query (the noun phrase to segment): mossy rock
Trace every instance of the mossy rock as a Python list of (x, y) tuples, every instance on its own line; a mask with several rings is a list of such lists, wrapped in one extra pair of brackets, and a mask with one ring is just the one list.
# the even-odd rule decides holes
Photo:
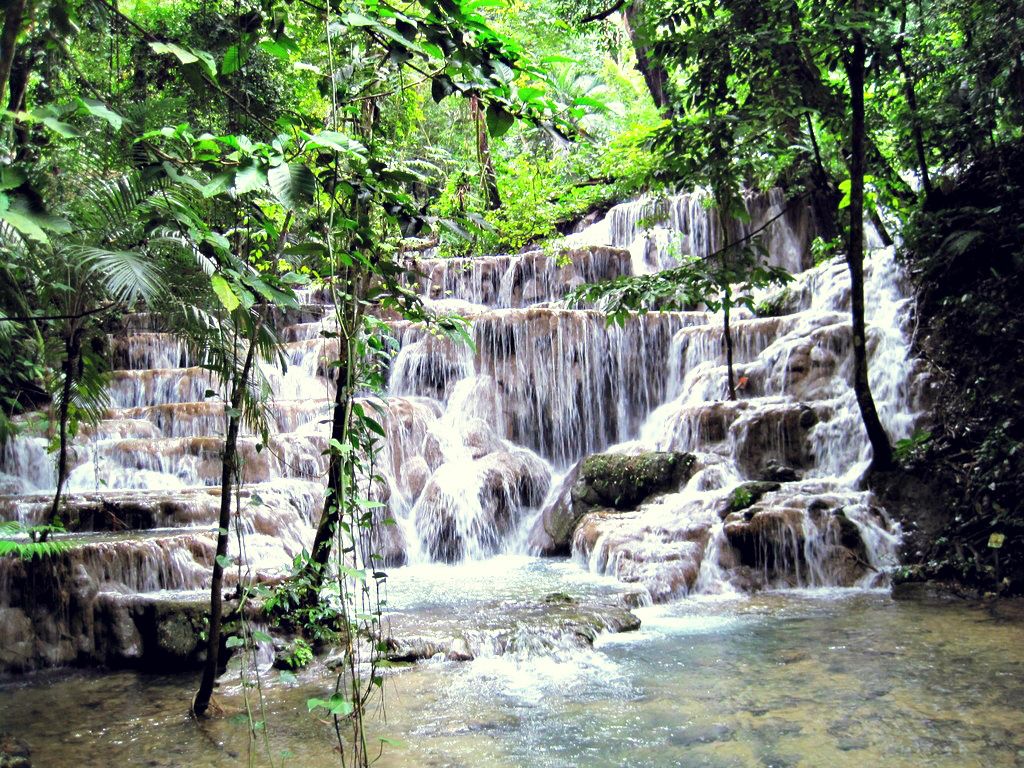
[(730, 495), (728, 508), (725, 510), (725, 514), (741, 511), (750, 507), (761, 499), (767, 493), (779, 490), (781, 486), (780, 482), (762, 481), (751, 481), (737, 486)]
[(566, 479), (562, 491), (539, 517), (529, 537), (532, 552), (550, 556), (569, 555), (574, 532), (583, 516), (597, 509), (618, 512), (633, 510), (650, 497), (677, 490), (694, 473), (695, 459), (692, 454), (676, 452), (650, 452), (633, 455), (615, 454), (596, 454), (585, 458), (574, 467)]
[(622, 511), (635, 509), (641, 503), (653, 495), (674, 491), (691, 475), (695, 461), (693, 455), (677, 452), (651, 452), (634, 455), (612, 454), (595, 454), (584, 459), (579, 476), (573, 488), (573, 498), (590, 506), (598, 506)]

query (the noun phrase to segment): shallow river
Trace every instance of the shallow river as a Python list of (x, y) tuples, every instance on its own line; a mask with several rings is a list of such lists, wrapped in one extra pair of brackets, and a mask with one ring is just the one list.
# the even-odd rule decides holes
[[(380, 766), (1024, 766), (1024, 611), (1017, 605), (929, 604), (894, 602), (883, 592), (831, 590), (693, 599), (636, 610), (644, 622), (640, 632), (601, 636), (593, 650), (547, 648), (462, 663), (434, 660), (391, 673), (385, 687), (386, 723), (376, 719), (375, 734), (400, 743), (385, 746)], [(306, 698), (324, 695), (332, 679), (322, 670), (304, 673), (296, 683), (282, 684), (271, 671), (264, 678), (269, 742), (250, 743), (237, 676), (225, 680), (218, 695), (224, 716), (199, 724), (186, 715), (196, 677), (80, 672), (48, 673), (0, 682), (0, 731), (11, 731), (31, 744), (34, 766), (226, 766), (244, 764), (315, 767), (338, 765), (331, 727), (307, 712)], [(458, 568), (435, 566), (394, 571), (390, 599), (397, 627), (493, 625), (514, 601), (559, 590), (586, 599), (619, 591), (614, 582), (585, 574), (572, 564), (510, 557)]]

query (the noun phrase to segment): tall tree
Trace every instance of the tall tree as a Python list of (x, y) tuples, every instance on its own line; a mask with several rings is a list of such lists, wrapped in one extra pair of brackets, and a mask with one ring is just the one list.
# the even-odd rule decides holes
[(865, 118), (864, 99), (866, 48), (861, 16), (862, 4), (858, 1), (854, 3), (851, 30), (850, 49), (843, 59), (850, 90), (850, 177), (849, 234), (846, 258), (851, 280), (851, 317), (853, 332), (854, 370), (854, 391), (862, 418), (872, 449), (872, 469), (880, 470), (889, 468), (894, 463), (891, 443), (878, 415), (869, 382), (865, 314), (864, 281), (864, 236), (865, 142)]

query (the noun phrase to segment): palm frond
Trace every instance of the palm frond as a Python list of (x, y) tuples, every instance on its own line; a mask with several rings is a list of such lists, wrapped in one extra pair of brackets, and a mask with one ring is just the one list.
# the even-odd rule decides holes
[(109, 250), (93, 246), (79, 245), (72, 245), (64, 248), (63, 253), (71, 260), (98, 279), (116, 301), (129, 305), (138, 300), (150, 301), (159, 293), (161, 286), (161, 277), (159, 267), (143, 252), (122, 250)]

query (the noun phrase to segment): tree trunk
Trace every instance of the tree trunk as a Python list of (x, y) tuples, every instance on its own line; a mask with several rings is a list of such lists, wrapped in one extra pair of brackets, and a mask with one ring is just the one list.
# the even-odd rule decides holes
[(841, 198), (835, 185), (823, 162), (811, 114), (806, 112), (805, 119), (813, 151), (813, 162), (811, 166), (810, 177), (813, 188), (810, 195), (810, 208), (816, 235), (829, 242), (836, 240), (840, 232), (838, 221), (838, 204)]
[(864, 91), (865, 45), (862, 32), (854, 31), (852, 53), (845, 63), (851, 90), (851, 153), (850, 226), (847, 262), (851, 277), (851, 295), (854, 360), (854, 388), (857, 401), (872, 449), (871, 469), (876, 470), (889, 468), (893, 462), (892, 449), (887, 435), (878, 415), (869, 385), (866, 343), (864, 287), (864, 206), (865, 136)]
[(17, 38), (21, 28), (27, 5), (27, 0), (9, 0), (5, 4), (4, 20), (2, 32), (0, 32), (0, 104), (5, 103), (7, 92), (8, 81), (10, 77), (15, 53)]
[(502, 204), (497, 182), (497, 177), (490, 150), (488, 129), (478, 94), (470, 96), (470, 108), (476, 131), (478, 160), (481, 167), (486, 207), (490, 210), (498, 210)]
[(223, 558), (227, 553), (233, 485), (237, 468), (237, 442), (240, 425), (242, 401), (248, 382), (256, 346), (255, 338), (261, 328), (259, 322), (250, 343), (241, 373), (234, 381), (230, 403), (231, 407), (222, 461), (222, 474), (218, 536), (212, 577), (209, 625), (206, 660), (200, 686), (193, 700), (192, 711), (197, 716), (203, 716), (209, 707), (216, 678), (218, 674), (223, 607)]
[(671, 112), (671, 102), (668, 90), (669, 78), (667, 72), (653, 55), (652, 51), (639, 28), (643, 5), (642, 0), (632, 0), (623, 10), (623, 17), (627, 31), (634, 49), (638, 68), (642, 75), (655, 104), (663, 116), (667, 117)]
[(920, 115), (916, 98), (915, 83), (903, 54), (903, 36), (906, 24), (906, 8), (901, 19), (900, 32), (900, 37), (895, 47), (895, 57), (903, 79), (905, 96), (911, 115), (912, 134), (922, 187), (927, 197), (932, 194), (932, 190), (923, 138)]
[(65, 341), (64, 379), (62, 383), (61, 399), (58, 410), (59, 449), (58, 454), (56, 488), (49, 516), (51, 524), (57, 519), (63, 490), (67, 475), (68, 451), (68, 438), (67, 434), (71, 400), (73, 396), (73, 384), (81, 354), (81, 331), (73, 322)]
[[(330, 556), (334, 534), (341, 517), (344, 501), (342, 490), (342, 478), (347, 462), (346, 457), (332, 451), (329, 456), (327, 488), (323, 509), (311, 551), (311, 559), (305, 571), (308, 579), (313, 588), (311, 598), (315, 596), (321, 586)], [(341, 445), (346, 445), (349, 416), (349, 399), (348, 376), (349, 359), (347, 343), (341, 338), (337, 371), (336, 393), (333, 407), (331, 441), (338, 441)]]
[(737, 399), (733, 364), (733, 341), (731, 336), (730, 321), (731, 288), (727, 286), (724, 293), (723, 308), (724, 338), (726, 354), (728, 381), (728, 392), (730, 401), (734, 401)]

